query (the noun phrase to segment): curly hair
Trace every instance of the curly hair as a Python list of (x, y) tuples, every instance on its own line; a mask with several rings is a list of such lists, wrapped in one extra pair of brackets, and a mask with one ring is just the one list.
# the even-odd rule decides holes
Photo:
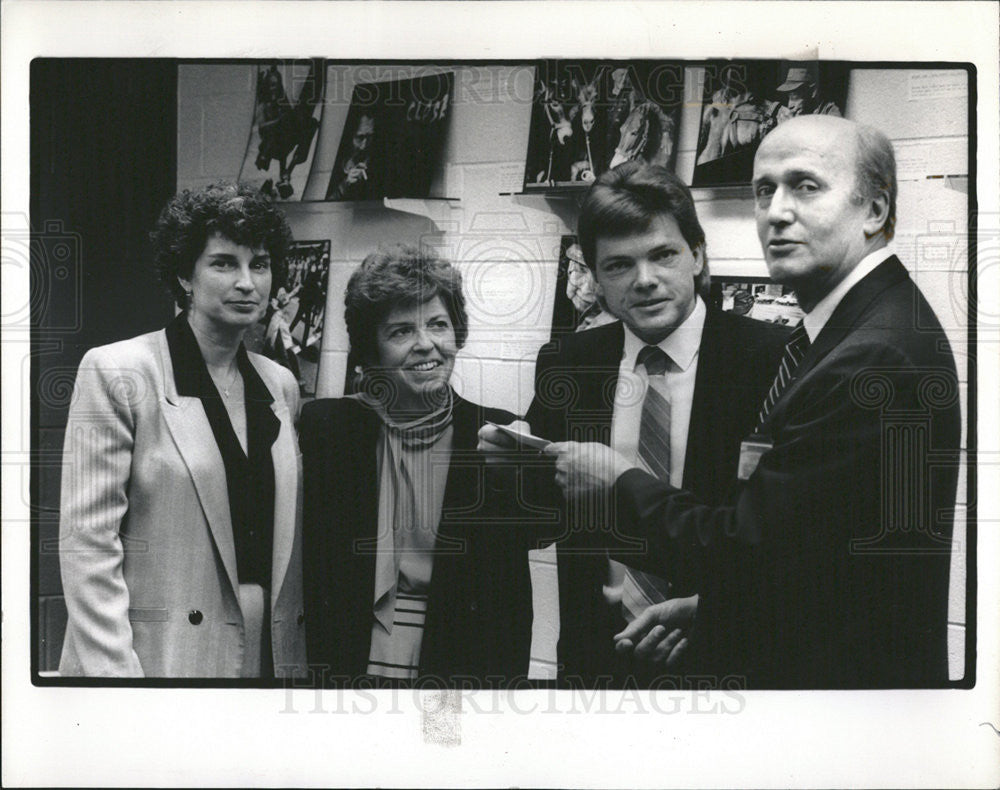
[(354, 360), (362, 364), (369, 364), (376, 359), (376, 328), (395, 306), (421, 304), (437, 296), (442, 299), (454, 328), (457, 346), (462, 348), (468, 335), (468, 320), (460, 272), (447, 261), (424, 253), (412, 246), (400, 244), (390, 248), (381, 248), (367, 256), (348, 281), (345, 296), (345, 318), (350, 344), (350, 352)]
[(172, 197), (163, 210), (150, 237), (153, 247), (153, 259), (159, 278), (170, 291), (179, 307), (186, 307), (186, 295), (177, 277), (190, 278), (196, 261), (203, 251), (210, 236), (217, 234), (237, 244), (266, 250), (271, 258), (273, 291), (285, 280), (285, 257), (293, 236), (283, 213), (268, 196), (248, 185), (229, 182), (217, 182), (197, 191), (185, 190)]

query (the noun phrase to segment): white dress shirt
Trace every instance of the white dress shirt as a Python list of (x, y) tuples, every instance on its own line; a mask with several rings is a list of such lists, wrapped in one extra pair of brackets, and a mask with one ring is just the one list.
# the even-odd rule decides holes
[(890, 247), (882, 247), (864, 257), (844, 279), (816, 304), (814, 308), (803, 317), (802, 322), (811, 343), (815, 342), (818, 336), (834, 312), (836, 308), (849, 291), (866, 276), (896, 252)]
[[(651, 382), (643, 365), (637, 366), (637, 356), (646, 343), (636, 336), (628, 327), (624, 327), (624, 343), (614, 402), (611, 437), (611, 447), (637, 467), (646, 468), (639, 456), (638, 447), (642, 407), (647, 387), (652, 383), (670, 404), (670, 484), (681, 488), (695, 385), (699, 351), (707, 308), (701, 298), (697, 296), (692, 313), (658, 345), (670, 359), (665, 375), (653, 377)], [(609, 576), (603, 592), (608, 603), (615, 606), (620, 602), (624, 565), (609, 559)]]

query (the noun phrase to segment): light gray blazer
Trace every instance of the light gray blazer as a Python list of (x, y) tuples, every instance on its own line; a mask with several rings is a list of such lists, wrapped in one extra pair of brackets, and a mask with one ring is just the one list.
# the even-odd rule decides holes
[[(244, 620), (239, 601), (236, 559), (224, 464), (200, 399), (177, 394), (165, 330), (89, 350), (80, 364), (70, 409), (63, 454), (60, 532), (60, 565), (69, 620), (59, 669), (62, 675), (239, 678), (244, 660)], [(271, 633), (275, 671), (280, 676), (305, 674), (301, 560), (301, 463), (293, 423), (298, 411), (298, 386), (291, 372), (258, 354), (248, 355), (274, 399), (272, 407), (282, 426), (271, 450), (275, 476), (275, 498), (271, 604)]]

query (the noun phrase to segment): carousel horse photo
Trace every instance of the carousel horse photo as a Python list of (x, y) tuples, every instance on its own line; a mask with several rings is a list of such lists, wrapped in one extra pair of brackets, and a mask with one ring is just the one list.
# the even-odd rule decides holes
[(570, 180), (590, 182), (596, 178), (597, 172), (594, 163), (602, 160), (601, 151), (594, 155), (592, 140), (601, 140), (599, 130), (594, 131), (598, 116), (595, 110), (599, 93), (598, 86), (605, 71), (604, 67), (597, 69), (592, 79), (583, 83), (573, 77), (572, 83), (577, 98), (578, 118), (581, 132), (578, 145), (578, 154), (571, 165)]
[[(650, 164), (668, 167), (673, 150), (674, 122), (655, 102), (648, 100), (639, 100), (630, 111), (619, 128), (619, 138), (608, 168), (612, 168), (623, 162), (640, 159)], [(642, 98), (634, 93), (633, 97)]]
[(720, 73), (720, 86), (712, 95), (703, 110), (699, 136), (697, 165), (701, 165), (750, 147), (758, 143), (777, 122), (776, 116), (780, 106), (776, 103), (758, 97), (744, 82), (744, 76), (738, 66), (726, 66)]
[(599, 87), (605, 68), (599, 68), (590, 80), (578, 75), (564, 75), (558, 79), (540, 82), (534, 99), (543, 109), (549, 126), (547, 167), (535, 174), (534, 183), (553, 184), (568, 181), (592, 182), (598, 173), (596, 165), (603, 160), (602, 114), (598, 111)]
[(546, 170), (536, 173), (535, 183), (554, 184), (559, 179), (569, 148), (569, 141), (573, 134), (573, 121), (581, 108), (559, 88), (558, 82), (550, 83), (541, 81), (536, 91), (535, 101), (542, 106), (550, 127), (549, 136), (548, 164)]

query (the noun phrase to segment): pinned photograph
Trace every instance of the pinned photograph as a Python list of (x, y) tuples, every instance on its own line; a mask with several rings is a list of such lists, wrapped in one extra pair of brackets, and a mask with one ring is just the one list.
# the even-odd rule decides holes
[(253, 124), (239, 178), (241, 182), (259, 186), (262, 191), (279, 200), (300, 200), (309, 174), (316, 135), (321, 120), (325, 78), (324, 60), (315, 58), (309, 61), (261, 64), (257, 70)]
[(845, 64), (808, 62), (751, 61), (708, 64), (705, 69), (705, 84), (692, 186), (725, 186), (751, 183), (754, 153), (764, 136), (782, 122), (797, 115), (820, 114), (843, 117), (846, 103), (849, 69)]
[(618, 63), (545, 61), (537, 65), (525, 174), (525, 190), (570, 186), (585, 186), (607, 170), (623, 162), (637, 159), (672, 169), (675, 163), (684, 74), (683, 65), (663, 62)]
[(561, 240), (552, 323), (552, 340), (562, 334), (578, 332), (618, 320), (614, 316), (604, 310), (598, 300), (594, 275), (584, 261), (582, 251), (575, 235), (564, 235)]
[(331, 244), (330, 240), (292, 242), (286, 256), (287, 274), (284, 282), (273, 291), (269, 306), (254, 334), (254, 349), (280, 363), (294, 374), (299, 382), (301, 394), (307, 397), (315, 396), (325, 311)]
[(713, 277), (710, 288), (709, 302), (718, 309), (762, 321), (788, 326), (793, 326), (800, 321), (804, 314), (793, 291), (788, 286), (770, 282), (770, 279), (759, 277)]
[(354, 201), (387, 198), (428, 198), (439, 161), (450, 111), (454, 73), (442, 73), (417, 78), (356, 85), (325, 197), (329, 201)]

